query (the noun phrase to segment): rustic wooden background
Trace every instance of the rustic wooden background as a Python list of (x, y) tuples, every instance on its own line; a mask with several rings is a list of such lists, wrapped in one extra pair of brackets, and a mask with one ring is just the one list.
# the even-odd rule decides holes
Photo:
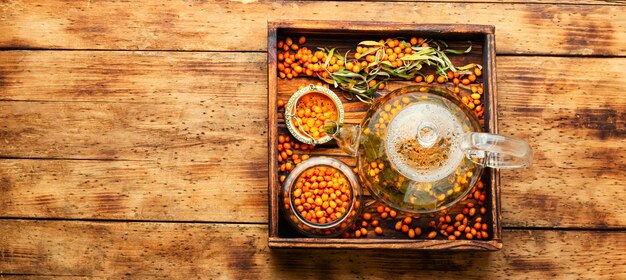
[[(469, 279), (510, 278), (588, 278), (625, 279), (626, 275), (626, 85), (626, 1), (535, 0), (523, 5), (514, 0), (458, 1), (295, 2), (215, 1), (7, 1), (0, 1), (0, 241), (0, 277), (55, 278), (107, 277), (114, 278), (167, 276), (174, 279), (205, 278), (372, 278), (461, 277)], [(533, 168), (502, 172), (503, 251), (474, 253), (324, 250), (269, 250), (267, 246), (267, 140), (266, 23), (268, 19), (334, 19), (390, 21), (414, 23), (469, 23), (496, 25), (500, 132), (529, 140), (536, 152)]]

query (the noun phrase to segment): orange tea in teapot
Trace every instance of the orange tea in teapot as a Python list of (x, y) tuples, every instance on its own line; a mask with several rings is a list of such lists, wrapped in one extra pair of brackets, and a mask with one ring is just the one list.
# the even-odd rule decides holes
[(363, 123), (363, 131), (360, 139), (361, 155), (359, 162), (361, 170), (366, 170), (361, 176), (362, 181), (366, 182), (374, 194), (399, 209), (410, 209), (417, 212), (428, 211), (444, 207), (465, 193), (473, 183), (471, 179), (476, 171), (476, 165), (465, 157), (456, 140), (456, 136), (470, 131), (469, 127), (460, 123), (444, 102), (428, 93), (422, 93), (415, 96), (398, 96), (390, 99), (382, 109), (368, 115)]

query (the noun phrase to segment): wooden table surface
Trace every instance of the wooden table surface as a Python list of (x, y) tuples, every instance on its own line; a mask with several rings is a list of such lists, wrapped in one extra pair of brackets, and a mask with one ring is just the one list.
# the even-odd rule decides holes
[[(0, 1), (0, 252), (0, 276), (37, 278), (130, 277), (285, 279), (290, 278), (459, 278), (470, 279), (549, 278), (589, 278), (626, 279), (626, 24), (625, 1), (580, 0), (535, 0), (525, 5), (513, 0), (461, 1), (328, 2), (184, 1)], [(432, 252), (345, 250), (270, 250), (267, 246), (268, 202), (266, 24), (268, 19), (333, 19), (389, 21), (416, 23), (471, 23), (496, 25), (500, 132), (529, 140), (536, 154), (533, 168), (502, 172), (503, 250), (496, 252)]]

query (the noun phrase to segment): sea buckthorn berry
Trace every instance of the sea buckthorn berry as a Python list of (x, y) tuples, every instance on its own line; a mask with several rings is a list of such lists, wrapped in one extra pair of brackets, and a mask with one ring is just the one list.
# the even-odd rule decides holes
[(476, 67), (475, 69), (474, 67), (474, 74), (477, 76), (481, 76), (482, 74), (482, 70), (480, 68)]
[(363, 218), (366, 222), (367, 221), (371, 220), (371, 214), (369, 213), (365, 213), (363, 214)]
[(397, 212), (393, 210), (391, 210), (390, 212), (389, 210), (389, 215), (391, 218), (395, 218), (397, 216)]
[(405, 233), (409, 231), (409, 226), (407, 225), (402, 225), (401, 227), (401, 231)]
[[(305, 214), (300, 213), (300, 216), (310, 222), (323, 224), (332, 222), (342, 217), (345, 215), (352, 199), (351, 189), (347, 180), (343, 174), (335, 168), (321, 166), (323, 167), (313, 167), (306, 170), (296, 179), (296, 183), (292, 187), (291, 197), (293, 205), (299, 205), (298, 209), (300, 212), (300, 205)], [(363, 226), (367, 226), (367, 222), (363, 221)], [(290, 161), (284, 165), (291, 165)]]
[(375, 227), (375, 228), (374, 230), (377, 235), (382, 235), (383, 233), (383, 229), (380, 227)]

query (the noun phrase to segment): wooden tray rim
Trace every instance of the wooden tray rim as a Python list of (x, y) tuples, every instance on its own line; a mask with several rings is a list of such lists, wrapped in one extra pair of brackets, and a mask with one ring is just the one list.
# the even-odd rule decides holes
[(384, 249), (435, 250), (468, 250), (487, 251), (500, 250), (503, 245), (501, 237), (502, 232), (501, 223), (500, 196), (500, 171), (496, 169), (491, 169), (490, 184), (491, 189), (493, 238), (489, 240), (473, 240), (377, 239), (345, 239), (313, 238), (284, 238), (278, 236), (278, 224), (279, 214), (278, 203), (276, 151), (278, 118), (276, 105), (278, 80), (276, 66), (276, 42), (278, 30), (284, 29), (314, 31), (363, 32), (381, 31), (398, 32), (409, 31), (413, 32), (442, 33), (483, 34), (485, 38), (483, 44), (483, 61), (484, 75), (483, 86), (485, 90), (485, 101), (488, 105), (484, 115), (489, 133), (498, 133), (497, 118), (497, 99), (495, 63), (495, 27), (491, 25), (459, 24), (423, 24), (380, 22), (289, 20), (268, 20), (268, 47), (267, 54), (268, 76), (268, 134), (269, 166), (268, 235), (268, 247), (273, 248), (299, 248)]

